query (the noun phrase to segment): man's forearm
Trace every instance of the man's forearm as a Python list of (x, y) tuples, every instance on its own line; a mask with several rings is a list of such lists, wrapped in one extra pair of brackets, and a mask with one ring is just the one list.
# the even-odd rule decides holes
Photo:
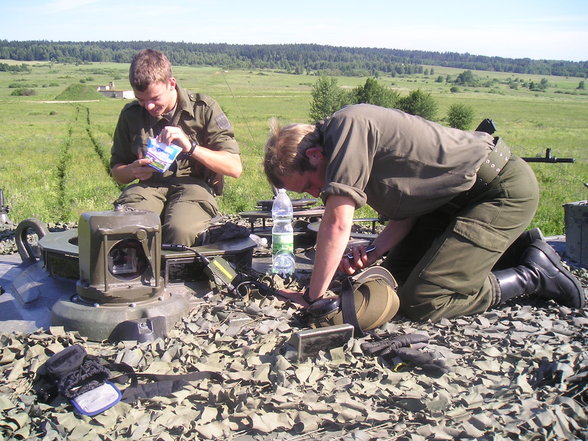
[(111, 168), (111, 174), (115, 181), (119, 184), (127, 184), (133, 181), (135, 178), (130, 168), (130, 164), (124, 165), (126, 164), (117, 164)]
[(314, 267), (311, 279), (309, 295), (311, 299), (314, 300), (322, 296), (328, 288), (339, 265), (342, 256), (348, 244), (349, 240), (355, 207), (353, 200), (349, 198), (341, 196), (332, 196), (328, 198), (318, 234)]
[(113, 178), (120, 184), (127, 184), (137, 179), (144, 181), (150, 179), (156, 170), (148, 165), (152, 160), (148, 158), (141, 158), (129, 164), (115, 164), (111, 169)]
[(386, 226), (374, 241), (375, 249), (375, 253), (373, 253), (372, 260), (376, 260), (400, 243), (411, 230), (417, 218), (408, 218), (398, 221), (394, 220), (390, 220)]
[(238, 154), (221, 151), (215, 151), (205, 147), (197, 146), (193, 152), (192, 157), (214, 172), (219, 173), (225, 176), (236, 178), (240, 177), (242, 170), (242, 165), (240, 155)]

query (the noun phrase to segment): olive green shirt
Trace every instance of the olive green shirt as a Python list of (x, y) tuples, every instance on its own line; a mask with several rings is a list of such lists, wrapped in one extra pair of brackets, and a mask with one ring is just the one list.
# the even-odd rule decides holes
[[(140, 150), (144, 157), (149, 137), (156, 137), (165, 126), (176, 126), (181, 128), (191, 141), (210, 149), (239, 154), (239, 148), (235, 139), (232, 125), (216, 101), (205, 95), (192, 93), (177, 86), (178, 97), (175, 111), (171, 120), (164, 117), (152, 117), (136, 100), (128, 104), (122, 110), (115, 130), (111, 152), (110, 167), (119, 164), (129, 164), (137, 159)], [(156, 173), (144, 183), (157, 182), (164, 180), (179, 178), (189, 176), (206, 179), (210, 178), (211, 172), (194, 159), (180, 155), (176, 161), (177, 166), (173, 166), (164, 173)]]
[(458, 194), (471, 188), (475, 181), (477, 171), (494, 145), (492, 136), (486, 133), (464, 131), (447, 127), (401, 111), (367, 104), (346, 106), (317, 126), (322, 135), (322, 143), (328, 161), (325, 184), (320, 197), (325, 201), (331, 195), (343, 195), (353, 198), (357, 209), (367, 203), (379, 213), (393, 220), (419, 216), (431, 212), (445, 204)]

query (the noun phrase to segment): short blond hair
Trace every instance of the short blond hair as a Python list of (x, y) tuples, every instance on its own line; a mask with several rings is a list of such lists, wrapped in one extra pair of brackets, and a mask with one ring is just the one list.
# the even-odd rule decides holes
[(320, 135), (319, 131), (315, 125), (298, 123), (281, 127), (276, 117), (270, 120), (270, 136), (265, 146), (264, 170), (271, 185), (277, 188), (283, 188), (282, 177), (287, 176), (295, 172), (303, 172), (316, 169), (310, 163), (305, 153), (307, 149), (318, 146), (320, 142)]

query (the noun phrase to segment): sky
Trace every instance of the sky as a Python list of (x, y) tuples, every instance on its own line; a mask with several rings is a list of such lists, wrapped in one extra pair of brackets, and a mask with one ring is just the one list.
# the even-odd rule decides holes
[(489, 56), (576, 61), (588, 61), (588, 10), (585, 0), (491, 0), (487, 1), (419, 0), (321, 0), (157, 0), (27, 0), (15, 1), (0, 0), (0, 40), (93, 41), (125, 41), (142, 40), (201, 43), (266, 44), (312, 43), (336, 46), (365, 47), (464, 53)]

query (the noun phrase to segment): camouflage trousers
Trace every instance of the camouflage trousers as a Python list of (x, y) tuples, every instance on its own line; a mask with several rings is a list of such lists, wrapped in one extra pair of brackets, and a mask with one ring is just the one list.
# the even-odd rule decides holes
[(493, 304), (499, 293), (496, 280), (491, 273), (493, 266), (504, 252), (527, 227), (531, 221), (538, 206), (539, 194), (538, 186), (534, 173), (527, 163), (513, 155), (499, 175), (480, 192), (468, 200), (460, 201), (461, 206), (448, 205), (418, 219), (413, 229), (396, 248), (389, 253), (383, 264), (394, 276), (399, 284), (399, 294), (402, 313), (410, 319), (437, 321), (441, 319), (484, 312)]

